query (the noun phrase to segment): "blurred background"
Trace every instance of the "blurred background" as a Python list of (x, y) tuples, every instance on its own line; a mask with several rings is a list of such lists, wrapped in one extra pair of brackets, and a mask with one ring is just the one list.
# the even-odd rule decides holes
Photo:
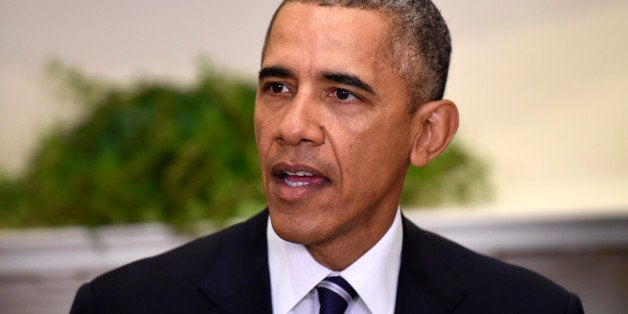
[[(257, 177), (258, 173), (251, 126), (255, 81), (265, 29), (279, 1), (118, 1), (105, 2), (62, 0), (56, 2), (0, 0), (0, 313), (65, 313), (78, 284), (111, 267), (159, 252), (261, 209), (264, 203)], [(439, 232), (484, 253), (534, 269), (581, 295), (588, 313), (619, 313), (628, 306), (628, 99), (627, 25), (628, 3), (618, 0), (503, 1), (481, 0), (470, 2), (435, 0), (451, 28), (454, 50), (447, 96), (458, 104), (462, 122), (455, 145), (429, 167), (411, 172), (404, 198), (407, 216), (421, 226)]]

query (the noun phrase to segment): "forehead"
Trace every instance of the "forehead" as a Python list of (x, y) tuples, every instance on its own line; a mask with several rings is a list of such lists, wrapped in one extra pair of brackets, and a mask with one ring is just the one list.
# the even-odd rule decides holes
[(262, 60), (263, 66), (272, 63), (284, 63), (292, 60), (309, 61), (318, 65), (323, 65), (331, 67), (348, 67), (360, 65), (372, 65), (380, 67), (384, 64), (388, 64), (386, 57), (390, 27), (388, 20), (384, 14), (378, 11), (334, 6), (321, 6), (296, 2), (292, 2), (287, 4), (278, 12), (269, 35), (265, 53)]

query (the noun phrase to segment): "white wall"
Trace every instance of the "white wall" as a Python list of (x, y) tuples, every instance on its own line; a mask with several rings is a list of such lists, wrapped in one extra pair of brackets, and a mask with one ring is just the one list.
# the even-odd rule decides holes
[[(454, 52), (450, 84), (446, 95), (459, 105), (463, 117), (459, 135), (473, 150), (491, 163), (497, 196), (492, 205), (501, 210), (526, 210), (532, 208), (560, 208), (586, 210), (593, 208), (628, 208), (628, 95), (623, 91), (628, 84), (627, 35), (628, 2), (617, 0), (536, 0), (518, 1), (476, 0), (472, 1), (436, 0), (450, 25), (454, 39)], [(205, 53), (215, 61), (252, 78), (258, 66), (260, 49), (266, 25), (278, 1), (208, 0), (169, 1), (163, 0), (109, 1), (61, 0), (56, 1), (0, 0), (0, 165), (14, 173), (22, 167), (39, 134), (60, 118), (72, 116), (74, 109), (56, 98), (43, 74), (43, 66), (50, 57), (56, 56), (93, 74), (125, 81), (140, 74), (188, 80), (193, 77), (196, 57)]]
[(564, 207), (610, 206), (628, 203), (628, 95), (623, 91), (628, 85), (628, 62), (626, 58), (628, 26), (628, 2), (607, 0), (549, 1), (540, 0), (510, 1), (485, 0), (461, 1), (442, 1), (442, 11), (451, 24), (455, 49), (450, 87), (448, 95), (459, 103), (463, 119), (460, 135), (472, 147), (493, 161), (499, 204), (508, 206), (531, 207), (557, 206)]

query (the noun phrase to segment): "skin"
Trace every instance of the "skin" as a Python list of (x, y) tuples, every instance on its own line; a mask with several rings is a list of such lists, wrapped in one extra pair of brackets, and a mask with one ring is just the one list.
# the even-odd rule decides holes
[(424, 104), (414, 113), (408, 113), (409, 92), (405, 81), (386, 60), (385, 45), (390, 26), (385, 16), (379, 12), (352, 8), (324, 7), (299, 3), (289, 3), (280, 10), (271, 31), (262, 64), (255, 108), (255, 131), (266, 196), (273, 228), (280, 237), (291, 242), (303, 244), (319, 263), (333, 270), (345, 269), (372, 247), (390, 227), (395, 215), (407, 169), (410, 163), (419, 166), (425, 165), (445, 148), (455, 133), (458, 123), (458, 113), (452, 101), (442, 100)]

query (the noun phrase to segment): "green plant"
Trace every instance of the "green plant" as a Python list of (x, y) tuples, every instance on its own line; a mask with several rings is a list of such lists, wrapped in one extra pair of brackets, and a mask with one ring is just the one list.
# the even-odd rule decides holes
[[(264, 202), (253, 131), (253, 110), (256, 88), (252, 82), (223, 75), (207, 65), (201, 66), (199, 80), (189, 88), (144, 79), (129, 87), (121, 87), (101, 82), (59, 62), (52, 62), (50, 68), (54, 78), (74, 101), (83, 105), (84, 117), (78, 123), (57, 127), (42, 139), (24, 174), (14, 179), (0, 177), (0, 226), (38, 226), (78, 224), (93, 225), (147, 221), (165, 221), (183, 228), (200, 219), (210, 219), (222, 224), (235, 217), (248, 215), (263, 208)], [(411, 170), (406, 180), (403, 202), (409, 205), (431, 205), (447, 202), (466, 202), (482, 198), (487, 190), (484, 166), (459, 145), (454, 145), (427, 167)]]

